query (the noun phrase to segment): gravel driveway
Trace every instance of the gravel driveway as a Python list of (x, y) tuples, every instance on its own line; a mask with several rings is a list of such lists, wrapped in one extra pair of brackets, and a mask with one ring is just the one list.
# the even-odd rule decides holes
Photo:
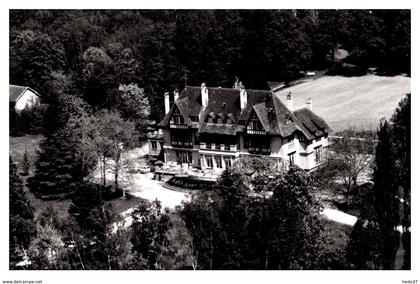
[(127, 186), (127, 192), (133, 195), (147, 200), (152, 201), (156, 199), (160, 201), (163, 207), (167, 207), (173, 210), (177, 205), (181, 205), (183, 200), (188, 200), (189, 194), (177, 191), (173, 191), (163, 187), (163, 183), (152, 179), (153, 174), (147, 174), (133, 173), (130, 177), (130, 185)]

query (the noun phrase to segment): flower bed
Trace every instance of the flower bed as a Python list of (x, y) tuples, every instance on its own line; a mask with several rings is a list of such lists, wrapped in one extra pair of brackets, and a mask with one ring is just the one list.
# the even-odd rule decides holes
[(199, 190), (204, 190), (208, 189), (215, 184), (215, 181), (210, 180), (206, 180), (195, 178), (196, 177), (187, 176), (183, 177), (175, 176), (171, 178), (166, 182), (168, 185), (184, 189)]

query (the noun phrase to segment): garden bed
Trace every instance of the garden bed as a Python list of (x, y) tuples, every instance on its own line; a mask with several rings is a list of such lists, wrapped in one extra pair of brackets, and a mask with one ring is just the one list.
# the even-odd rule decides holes
[(214, 185), (216, 181), (210, 180), (205, 180), (194, 177), (188, 176), (175, 176), (171, 178), (165, 183), (165, 184), (170, 186), (171, 188), (176, 187), (174, 188), (193, 190), (204, 190), (208, 189)]

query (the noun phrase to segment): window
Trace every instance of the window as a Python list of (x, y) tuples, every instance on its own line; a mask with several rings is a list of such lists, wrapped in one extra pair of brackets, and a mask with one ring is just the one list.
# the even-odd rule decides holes
[(176, 151), (177, 159), (179, 163), (187, 163), (191, 164), (192, 162), (192, 154), (191, 152), (183, 151)]
[(186, 147), (191, 148), (193, 145), (192, 141), (192, 137), (191, 133), (181, 130), (172, 130), (171, 133), (171, 143), (173, 146), (180, 147)]
[(227, 119), (226, 123), (228, 124), (232, 124), (232, 120), (231, 119)]
[(171, 120), (171, 124), (175, 124), (177, 125), (184, 124), (184, 120), (180, 113), (178, 109), (176, 108), (173, 113)]
[(223, 122), (221, 118), (218, 118), (217, 121), (218, 124), (222, 124)]
[(218, 168), (222, 168), (221, 156), (214, 156), (215, 161), (217, 169)]
[(288, 154), (289, 160), (289, 165), (291, 166), (295, 164), (295, 153), (297, 152), (293, 152), (293, 153)]
[(213, 163), (212, 156), (205, 156), (206, 161), (207, 165), (207, 167), (213, 167)]
[(265, 132), (261, 123), (259, 119), (255, 113), (254, 112), (251, 116), (250, 120), (247, 127), (247, 132), (251, 134), (265, 134)]
[(294, 140), (294, 136), (292, 135), (288, 137), (287, 140), (288, 143), (292, 142)]
[(317, 142), (321, 141), (321, 137), (317, 137), (316, 139), (316, 143)]
[(321, 163), (322, 157), (322, 155), (321, 146), (314, 148), (315, 154), (315, 163), (317, 164)]
[(209, 117), (208, 116), (207, 122), (209, 123), (213, 123), (213, 118)]
[(225, 167), (228, 168), (232, 166), (231, 158), (229, 157), (224, 157)]
[(157, 150), (157, 141), (150, 141), (151, 145), (151, 149), (153, 150)]
[(270, 147), (270, 139), (263, 136), (256, 136), (250, 135), (245, 138), (245, 147), (247, 147), (250, 154), (265, 155), (270, 155), (271, 150)]

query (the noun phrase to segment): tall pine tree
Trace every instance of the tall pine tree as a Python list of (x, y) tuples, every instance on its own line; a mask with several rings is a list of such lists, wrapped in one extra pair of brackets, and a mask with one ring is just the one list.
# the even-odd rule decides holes
[(23, 183), (17, 173), (17, 168), (11, 157), (9, 157), (9, 260), (11, 268), (15, 268), (12, 266), (22, 259), (22, 252), (28, 248), (32, 238), (36, 237), (36, 231), (34, 221), (33, 209), (23, 187)]
[(89, 172), (84, 160), (80, 156), (79, 145), (75, 142), (75, 138), (79, 133), (80, 124), (68, 123), (75, 120), (80, 122), (88, 117), (86, 106), (83, 100), (71, 95), (63, 95), (57, 101), (57, 105), (50, 106), (49, 112), (58, 114), (53, 125), (61, 125), (61, 128), (52, 128), (46, 132), (45, 139), (41, 142), (34, 176), (29, 179), (28, 185), (32, 192), (39, 196), (48, 197), (57, 196), (57, 194), (62, 194), (66, 195), (72, 193), (77, 186), (77, 182), (82, 182), (84, 178)]

